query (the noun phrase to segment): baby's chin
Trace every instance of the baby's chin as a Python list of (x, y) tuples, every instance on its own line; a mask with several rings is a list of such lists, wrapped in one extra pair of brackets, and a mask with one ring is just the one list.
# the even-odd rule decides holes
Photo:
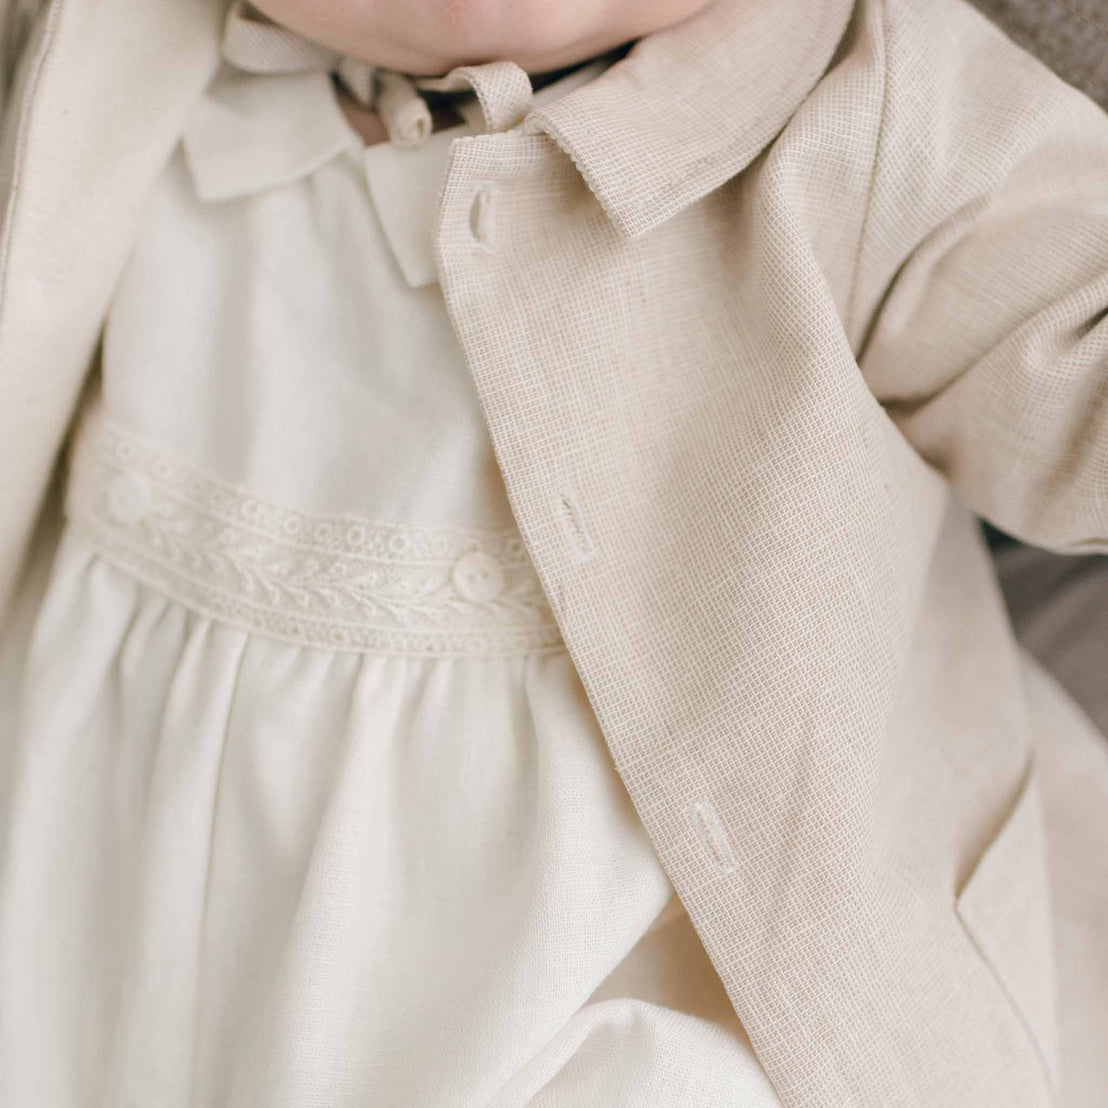
[(386, 68), (419, 75), (439, 75), (461, 65), (510, 59), (530, 73), (542, 73), (572, 65), (687, 17), (712, 0), (253, 0), (253, 6), (296, 32), (347, 54)]

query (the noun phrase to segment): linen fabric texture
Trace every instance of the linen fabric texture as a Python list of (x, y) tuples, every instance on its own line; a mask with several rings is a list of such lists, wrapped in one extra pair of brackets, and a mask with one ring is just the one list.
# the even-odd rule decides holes
[[(640, 41), (624, 60), (573, 94), (452, 147), (439, 206), (435, 259), (448, 310), (475, 384), (517, 524), (619, 774), (782, 1103), (789, 1107), (1099, 1105), (1108, 1084), (1103, 1042), (1108, 1031), (1108, 757), (1095, 727), (1015, 644), (974, 512), (1030, 542), (1070, 554), (1106, 550), (1104, 369), (1108, 361), (1108, 122), (1100, 109), (956, 0), (719, 2), (690, 20)], [(11, 185), (0, 310), (5, 591), (25, 563), (35, 521), (144, 199), (214, 71), (224, 5), (66, 1), (39, 19), (12, 87), (0, 166)]]

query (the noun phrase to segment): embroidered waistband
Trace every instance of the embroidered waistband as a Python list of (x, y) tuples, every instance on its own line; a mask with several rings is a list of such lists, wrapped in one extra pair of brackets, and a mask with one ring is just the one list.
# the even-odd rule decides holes
[(116, 425), (94, 407), (83, 417), (70, 452), (66, 510), (70, 523), (105, 559), (197, 611), (265, 635), (331, 649), (391, 654), (444, 656), (529, 653), (563, 648), (560, 633), (518, 531), (422, 528), (353, 517), (314, 517), (256, 498), (244, 490), (203, 473)]

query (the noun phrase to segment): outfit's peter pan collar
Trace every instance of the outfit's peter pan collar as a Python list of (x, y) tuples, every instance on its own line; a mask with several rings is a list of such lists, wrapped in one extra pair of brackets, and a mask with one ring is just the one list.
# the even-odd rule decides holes
[(356, 143), (358, 138), (335, 101), (329, 77), (320, 71), (263, 76), (243, 74), (225, 65), (193, 112), (182, 137), (185, 156), (199, 198), (210, 202), (240, 197), (291, 182), (308, 175)]
[[(485, 117), (476, 97), (461, 98), (457, 105), (464, 123), (432, 134), (420, 145), (410, 149), (385, 141), (366, 147), (336, 101), (330, 76), (322, 71), (265, 74), (247, 74), (225, 64), (192, 114), (182, 138), (185, 156), (198, 197), (209, 202), (241, 197), (301, 179), (342, 154), (360, 158), (381, 226), (407, 283), (416, 288), (437, 280), (432, 243), (438, 195), (453, 139), (483, 132)], [(605, 69), (603, 60), (581, 67), (535, 92), (530, 101), (537, 106), (550, 104), (597, 77)]]

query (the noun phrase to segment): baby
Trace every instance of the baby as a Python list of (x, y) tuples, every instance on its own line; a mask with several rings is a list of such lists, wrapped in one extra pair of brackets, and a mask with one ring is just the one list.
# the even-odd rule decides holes
[[(718, 1108), (1094, 1108), (1108, 1096), (1108, 759), (1096, 728), (1014, 641), (978, 519), (1064, 554), (1108, 550), (1108, 118), (958, 0), (257, 0), (73, 0), (10, 4), (0, 178), (8, 195), (0, 289), (0, 439), (5, 445), (0, 585), (10, 613), (1, 636), (0, 1103), (18, 1108), (139, 1105), (292, 1108)], [(47, 491), (59, 455), (64, 501)]]

